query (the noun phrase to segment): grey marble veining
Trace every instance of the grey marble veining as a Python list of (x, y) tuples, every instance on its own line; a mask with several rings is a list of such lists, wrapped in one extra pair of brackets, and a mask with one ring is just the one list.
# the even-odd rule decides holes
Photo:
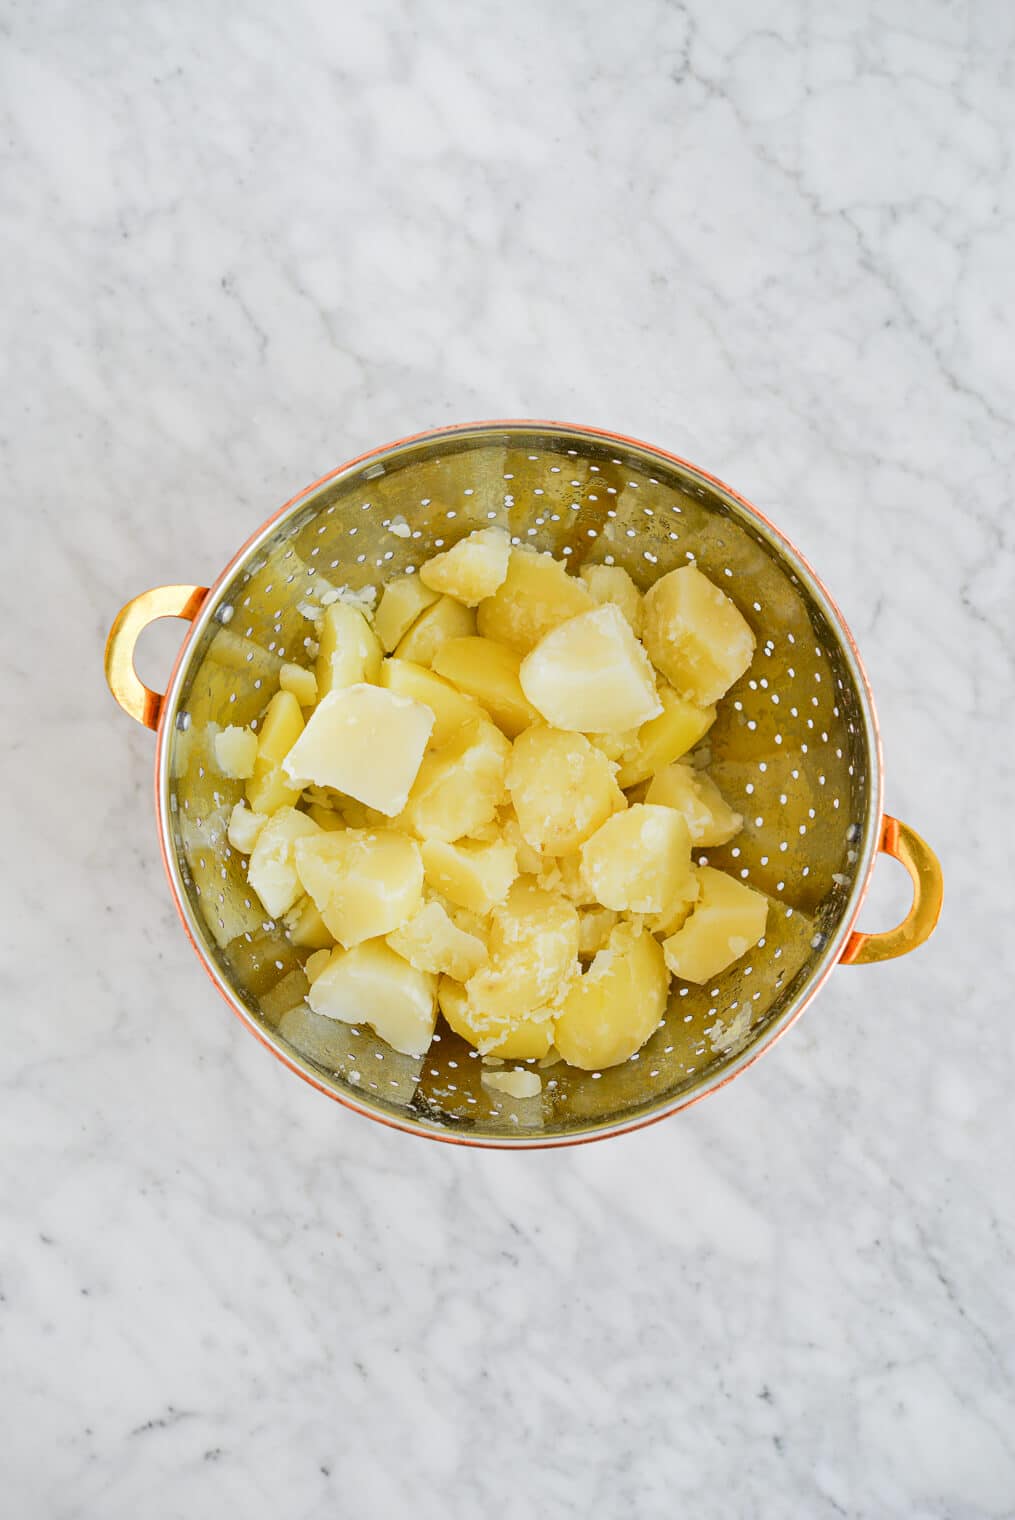
[[(992, 1518), (1015, 1515), (1012, 752), (1015, 181), (1015, 12), (1001, 0), (689, 3), (482, 4), (67, 6), (5, 6), (0, 36), (4, 416), (0, 439), (6, 537), (3, 952), (5, 1037), (0, 1064), (0, 1441), (5, 1511), (20, 1518), (368, 1515)], [(884, 731), (888, 806), (937, 846), (948, 876), (947, 912), (930, 947), (884, 968), (839, 970), (798, 1027), (739, 1082), (684, 1115), (631, 1137), (566, 1153), (470, 1154), (413, 1141), (346, 1114), (288, 1075), (227, 1015), (183, 940), (162, 880), (151, 803), (152, 737), (115, 710), (101, 679), (101, 644), (116, 608), (143, 586), (208, 579), (270, 510), (342, 459), (418, 427), (495, 415), (552, 416), (624, 430), (673, 449), (732, 482), (792, 535), (839, 599), (868, 663)], [(884, 862), (863, 922), (877, 928), (906, 905), (896, 870)], [(157, 630), (140, 653), (152, 682), (167, 671), (176, 633)]]

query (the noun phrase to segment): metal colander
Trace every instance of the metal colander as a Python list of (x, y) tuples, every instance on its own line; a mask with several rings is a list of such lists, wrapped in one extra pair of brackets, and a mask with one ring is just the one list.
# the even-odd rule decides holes
[[(764, 519), (725, 486), (682, 461), (631, 440), (556, 424), (500, 423), (445, 430), (396, 444), (347, 465), (291, 502), (250, 541), (211, 588), (162, 588), (127, 605), (110, 634), (106, 671), (121, 703), (158, 731), (157, 793), (164, 857), (183, 922), (214, 981), (242, 1018), (284, 1061), (329, 1094), (375, 1118), (439, 1138), (500, 1145), (561, 1143), (627, 1129), (681, 1107), (735, 1074), (787, 1027), (839, 959), (875, 959), (907, 949), (931, 931), (940, 894), (933, 858), (916, 835), (882, 816), (879, 744), (870, 693), (853, 643), (829, 596), (797, 553)], [(673, 568), (693, 561), (735, 601), (758, 638), (753, 664), (724, 700), (706, 742), (711, 775), (746, 821), (735, 841), (696, 857), (736, 875), (772, 899), (766, 936), (744, 959), (707, 987), (674, 982), (666, 1018), (644, 1048), (620, 1067), (586, 1074), (560, 1063), (541, 1070), (542, 1093), (516, 1100), (482, 1083), (483, 1060), (440, 1020), (433, 1046), (420, 1060), (395, 1053), (366, 1027), (333, 1022), (310, 1011), (303, 962), (279, 923), (267, 919), (226, 836), (229, 813), (244, 788), (222, 777), (209, 755), (217, 727), (256, 721), (275, 689), (282, 660), (310, 663), (315, 630), (312, 614), (333, 590), (359, 591), (411, 570), (476, 527), (503, 524), (516, 542), (551, 551), (575, 570), (583, 563), (620, 564), (642, 589)], [(850, 934), (879, 844), (894, 848), (921, 891), (906, 924), (885, 937)], [(152, 617), (170, 613), (194, 619), (164, 700), (142, 687), (130, 663), (137, 632)]]

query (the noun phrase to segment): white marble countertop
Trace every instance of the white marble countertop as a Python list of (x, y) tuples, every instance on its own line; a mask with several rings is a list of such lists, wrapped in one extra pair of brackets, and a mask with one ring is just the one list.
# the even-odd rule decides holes
[[(2, 45), (5, 419), (0, 440), (7, 547), (3, 758), (5, 1034), (0, 1066), (0, 1418), (5, 1514), (42, 1520), (244, 1516), (834, 1517), (998, 1517), (1015, 1515), (1015, 1293), (1012, 789), (1015, 180), (1015, 14), (1001, 0), (708, 3), (445, 5), (202, 4), (8, 7)], [(948, 878), (946, 914), (931, 946), (883, 968), (840, 970), (791, 1036), (733, 1087), (650, 1131), (576, 1151), (472, 1154), (412, 1140), (347, 1114), (284, 1072), (220, 1004), (176, 925), (158, 857), (151, 798), (152, 738), (116, 710), (102, 683), (101, 642), (120, 603), (149, 584), (207, 579), (280, 501), (350, 455), (426, 425), (500, 415), (556, 416), (633, 433), (684, 454), (738, 486), (795, 538), (838, 596), (868, 662), (884, 728), (888, 805), (938, 847)], [(863, 921), (885, 927), (906, 897), (887, 862)], [(163, 679), (178, 630), (149, 638), (144, 669)]]

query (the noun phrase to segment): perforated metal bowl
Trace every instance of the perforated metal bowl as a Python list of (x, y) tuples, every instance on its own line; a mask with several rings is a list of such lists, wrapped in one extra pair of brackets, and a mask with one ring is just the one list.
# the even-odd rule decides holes
[[(941, 904), (941, 874), (933, 854), (914, 832), (882, 813), (881, 747), (868, 683), (850, 634), (824, 587), (798, 553), (761, 514), (725, 485), (682, 460), (629, 438), (555, 423), (501, 422), (446, 429), (401, 441), (350, 462), (294, 498), (244, 546), (211, 587), (162, 587), (132, 600), (118, 616), (107, 643), (106, 672), (117, 701), (157, 733), (156, 798), (162, 849), (171, 889), (184, 925), (211, 978), (243, 1022), (289, 1067), (352, 1109), (412, 1133), (470, 1144), (509, 1146), (564, 1144), (619, 1133), (662, 1117), (694, 1101), (743, 1070), (793, 1022), (836, 964), (887, 958), (913, 948), (931, 933)], [(586, 561), (622, 564), (642, 588), (673, 568), (694, 561), (736, 602), (758, 637), (753, 666), (725, 698), (709, 738), (711, 774), (746, 821), (735, 842), (700, 855), (771, 896), (768, 932), (756, 949), (709, 987), (674, 983), (666, 1019), (644, 1048), (621, 1067), (589, 1074), (559, 1064), (544, 1070), (540, 1097), (513, 1100), (481, 1083), (481, 1058), (441, 1023), (429, 1054), (418, 1060), (395, 1053), (369, 1030), (318, 1017), (308, 1008), (302, 960), (279, 923), (268, 920), (245, 880), (244, 862), (226, 842), (226, 822), (243, 786), (223, 779), (209, 757), (214, 727), (255, 720), (275, 688), (282, 659), (306, 660), (315, 629), (305, 614), (329, 587), (365, 588), (409, 569), (471, 530), (493, 523), (507, 526), (515, 540), (564, 557), (573, 570)], [(900, 857), (914, 881), (914, 904), (904, 923), (885, 935), (861, 935), (852, 930), (879, 847)], [(171, 614), (192, 621), (164, 698), (143, 687), (131, 663), (137, 635), (151, 619)]]

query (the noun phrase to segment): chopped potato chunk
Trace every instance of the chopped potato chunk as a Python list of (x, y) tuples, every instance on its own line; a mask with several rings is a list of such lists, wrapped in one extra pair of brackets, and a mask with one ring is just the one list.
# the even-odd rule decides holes
[(517, 873), (515, 850), (508, 842), (500, 841), (486, 843), (464, 839), (455, 843), (429, 838), (421, 843), (421, 852), (427, 883), (459, 907), (484, 916), (505, 899)]
[(716, 717), (715, 707), (701, 707), (681, 697), (664, 684), (659, 691), (663, 711), (641, 727), (630, 744), (619, 756), (620, 768), (617, 774), (618, 784), (626, 790), (644, 781), (661, 769), (690, 750), (710, 728)]
[(490, 821), (505, 796), (505, 775), (510, 749), (509, 742), (489, 719), (482, 717), (465, 724), (445, 746), (425, 756), (399, 822), (422, 839), (453, 841)]
[(433, 724), (433, 714), (420, 703), (369, 684), (359, 683), (333, 690), (323, 697), (311, 716), (305, 730), (284, 761), (283, 770), (299, 785), (309, 781), (336, 789), (390, 817), (404, 809), (411, 787), (416, 779)]
[(317, 907), (309, 896), (302, 896), (284, 916), (289, 939), (295, 946), (316, 951), (331, 947), (334, 943), (334, 939), (324, 922)]
[(651, 934), (630, 923), (620, 923), (611, 933), (606, 947), (596, 955), (589, 969), (573, 983), (565, 996), (555, 1026), (554, 1043), (565, 1061), (585, 1071), (601, 1070), (624, 1062), (645, 1044), (665, 1016), (669, 979), (662, 950)]
[(635, 635), (640, 635), (642, 616), (642, 595), (626, 570), (618, 566), (587, 564), (581, 567), (579, 575), (598, 605), (612, 603), (620, 609)]
[(511, 1071), (492, 1071), (484, 1069), (481, 1074), (481, 1081), (483, 1085), (517, 1100), (534, 1098), (540, 1094), (542, 1089), (542, 1080), (536, 1072), (522, 1068), (516, 1068)]
[(669, 808), (637, 804), (607, 820), (581, 848), (582, 872), (598, 903), (615, 910), (659, 914), (679, 895), (694, 896), (695, 888), (690, 856), (690, 834), (684, 817)]
[(562, 622), (596, 606), (589, 592), (576, 578), (569, 576), (563, 564), (549, 556), (528, 548), (516, 547), (511, 550), (506, 578), (494, 593), (479, 604), (477, 611), (478, 630), (484, 637), (510, 645), (524, 655), (548, 632)]
[(473, 607), (492, 594), (501, 586), (507, 574), (510, 551), (510, 536), (500, 527), (490, 527), (472, 532), (448, 550), (434, 557), (420, 569), (420, 578), (434, 591), (451, 595), (466, 606)]
[(433, 669), (459, 689), (480, 703), (506, 735), (513, 738), (540, 717), (522, 691), (518, 675), (521, 657), (517, 651), (505, 645), (477, 636), (450, 640), (441, 647), (434, 656)]
[(493, 909), (488, 946), (491, 960), (466, 983), (469, 1002), (477, 1017), (512, 1019), (552, 1002), (576, 971), (578, 944), (578, 919), (575, 907), (560, 894), (545, 891), (525, 877), (514, 884), (504, 903)]
[(306, 809), (307, 813), (320, 828), (328, 832), (332, 832), (349, 827), (347, 819), (339, 812), (319, 804), (310, 803)]
[(438, 901), (432, 900), (423, 905), (410, 921), (387, 935), (387, 942), (394, 950), (418, 969), (434, 973), (443, 973), (462, 982), (473, 974), (487, 961), (487, 949), (483, 940), (458, 928)]
[(401, 926), (416, 913), (422, 902), (423, 870), (418, 844), (407, 836), (389, 829), (371, 831), (347, 829), (337, 833), (314, 833), (314, 837), (296, 841), (295, 866), (299, 881), (315, 903), (328, 930), (346, 949), (370, 938), (382, 936)]
[(476, 631), (476, 614), (449, 596), (441, 597), (424, 611), (397, 645), (394, 652), (399, 659), (430, 667), (438, 649), (450, 639), (473, 635)]
[(421, 613), (438, 600), (438, 592), (430, 589), (417, 574), (398, 577), (384, 587), (374, 619), (374, 630), (385, 651), (390, 653), (408, 632)]
[(701, 867), (696, 870), (701, 892), (691, 914), (681, 928), (663, 943), (666, 962), (671, 971), (683, 980), (703, 984), (723, 972), (758, 942), (765, 932), (768, 908), (767, 898), (721, 871), (708, 867)]
[(355, 1025), (366, 1023), (397, 1052), (416, 1057), (424, 1055), (432, 1040), (436, 1019), (436, 978), (413, 967), (382, 941), (372, 940), (348, 950), (335, 949), (326, 965), (313, 979), (307, 999), (314, 1013)]
[(518, 676), (526, 697), (549, 724), (565, 730), (599, 732), (636, 727), (662, 712), (649, 660), (618, 607), (607, 604), (566, 621), (547, 634), (522, 662)]
[(214, 750), (216, 761), (223, 775), (229, 778), (247, 780), (253, 775), (258, 751), (258, 740), (256, 734), (246, 728), (228, 725), (214, 736)]
[(566, 855), (577, 849), (612, 813), (626, 808), (626, 801), (615, 780), (611, 763), (582, 734), (560, 732), (541, 725), (528, 729), (515, 740), (507, 773), (507, 785), (522, 834), (532, 849), (550, 856)]
[(616, 911), (593, 905), (579, 910), (579, 953), (582, 958), (590, 957), (605, 947), (610, 935), (620, 920)]
[(692, 843), (704, 847), (726, 843), (736, 835), (743, 823), (743, 817), (731, 809), (712, 779), (703, 771), (687, 764), (673, 763), (653, 777), (646, 794), (646, 802), (671, 807), (682, 813), (688, 823)]
[(458, 690), (449, 682), (426, 667), (393, 656), (383, 662), (380, 674), (380, 686), (428, 706), (434, 714), (434, 724), (430, 741), (430, 747), (438, 747), (446, 743), (466, 721), (483, 715), (478, 703)]
[(245, 802), (241, 801), (236, 803), (231, 813), (227, 834), (228, 839), (233, 848), (244, 854), (251, 853), (261, 830), (268, 820), (267, 815), (250, 811)]
[(304, 966), (304, 971), (308, 981), (312, 983), (328, 965), (331, 959), (333, 943), (329, 943), (329, 947), (322, 947), (308, 956)]
[(438, 1000), (441, 1012), (452, 1030), (482, 1053), (509, 1059), (540, 1059), (548, 1053), (553, 1037), (553, 1009), (538, 1010), (535, 1014), (520, 1016), (507, 1025), (476, 1012), (470, 1004), (465, 988), (457, 981), (445, 975), (438, 985)]
[(295, 847), (298, 839), (319, 836), (318, 827), (310, 818), (291, 807), (282, 807), (268, 820), (259, 833), (248, 863), (248, 880), (271, 918), (276, 918), (288, 911), (303, 893), (295, 862)]
[(294, 695), (302, 707), (310, 707), (316, 703), (318, 694), (317, 682), (315, 672), (293, 663), (284, 663), (281, 668), (279, 677), (281, 689), (289, 691)]
[(319, 626), (319, 651), (316, 663), (316, 682), (320, 698), (334, 690), (364, 682), (376, 682), (379, 673), (382, 653), (378, 639), (362, 612), (348, 603), (339, 600), (326, 608)]
[(271, 814), (284, 806), (294, 807), (299, 798), (301, 789), (282, 771), (282, 761), (304, 730), (304, 722), (298, 701), (292, 693), (280, 690), (269, 702), (261, 724), (258, 740), (258, 751), (253, 774), (246, 786), (247, 799), (255, 812)]
[(755, 646), (754, 633), (731, 599), (693, 565), (674, 570), (654, 583), (646, 594), (643, 606), (643, 639), (651, 660), (680, 695), (703, 706), (714, 704), (749, 667)]

